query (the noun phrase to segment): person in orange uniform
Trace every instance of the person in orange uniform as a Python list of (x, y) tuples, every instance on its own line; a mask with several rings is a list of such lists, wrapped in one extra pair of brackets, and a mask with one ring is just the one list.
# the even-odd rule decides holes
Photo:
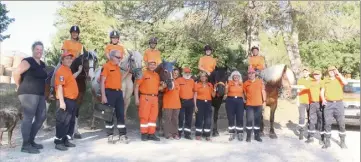
[[(110, 59), (107, 63), (103, 65), (101, 75), (101, 81), (100, 85), (101, 89), (102, 101), (103, 104), (107, 104), (115, 108), (115, 110), (117, 121), (117, 128), (119, 132), (119, 141), (124, 143), (128, 143), (129, 141), (126, 135), (126, 130), (124, 114), (124, 103), (122, 90), (122, 76), (118, 65), (122, 58), (119, 50), (112, 50), (109, 54)], [(110, 143), (114, 143), (113, 136), (114, 128), (113, 121), (105, 122), (105, 128), (107, 129), (108, 141)]]
[(58, 108), (56, 112), (56, 136), (54, 140), (55, 148), (59, 150), (64, 151), (68, 150), (67, 146), (68, 147), (75, 147), (75, 144), (70, 143), (69, 140), (73, 134), (75, 123), (76, 103), (76, 99), (78, 96), (78, 89), (77, 84), (75, 79), (80, 73), (82, 69), (82, 66), (79, 66), (78, 72), (73, 74), (70, 68), (74, 55), (68, 52), (62, 53), (61, 60), (62, 64), (59, 68), (55, 75), (55, 90), (57, 98), (58, 99), (57, 104)]
[(158, 74), (154, 71), (157, 66), (156, 60), (148, 60), (147, 65), (147, 70), (143, 72), (143, 77), (136, 81), (135, 89), (134, 90), (135, 102), (139, 109), (140, 126), (141, 136), (141, 140), (144, 141), (150, 140), (159, 141), (161, 140), (155, 135), (156, 128), (156, 124), (158, 113), (158, 92), (163, 90), (165, 88), (165, 84), (163, 82), (160, 86), (160, 78)]
[[(163, 98), (163, 112), (164, 130), (164, 134), (166, 139), (170, 139), (172, 138), (178, 140), (180, 139), (178, 135), (178, 124), (179, 112), (181, 108), (180, 95), (180, 87), (178, 81), (174, 81), (174, 88), (170, 90), (170, 89), (166, 88), (165, 91)], [(174, 78), (178, 78), (179, 74), (179, 70), (177, 69), (173, 69), (173, 76)]]
[(254, 68), (256, 72), (261, 71), (265, 69), (265, 62), (264, 57), (258, 55), (259, 53), (259, 48), (255, 46), (251, 48), (252, 55), (249, 59), (249, 65), (251, 65), (253, 69)]
[(180, 93), (181, 107), (179, 115), (179, 119), (178, 132), (180, 138), (184, 130), (184, 137), (187, 139), (192, 140), (191, 135), (191, 131), (192, 121), (194, 109), (194, 103), (193, 99), (194, 95), (194, 91), (193, 93), (195, 83), (193, 79), (192, 78), (191, 69), (187, 67), (183, 68), (183, 76), (176, 79), (176, 82), (178, 82), (180, 86)]
[(328, 69), (329, 78), (325, 79), (324, 82), (323, 86), (321, 90), (321, 94), (322, 104), (325, 105), (324, 113), (325, 123), (325, 143), (323, 147), (323, 148), (327, 148), (331, 146), (330, 140), (331, 136), (331, 126), (334, 118), (335, 118), (339, 127), (339, 135), (341, 140), (340, 144), (341, 148), (347, 148), (345, 141), (346, 132), (345, 127), (345, 121), (343, 99), (343, 86), (348, 84), (348, 83), (344, 77), (339, 73), (335, 66), (329, 66)]
[(147, 67), (146, 63), (150, 61), (148, 60), (154, 60), (158, 66), (162, 61), (161, 56), (160, 50), (156, 49), (157, 43), (158, 42), (157, 38), (154, 37), (149, 40), (149, 44), (150, 48), (147, 49), (144, 53), (143, 59), (145, 64), (145, 67)]
[(238, 71), (231, 72), (230, 79), (232, 79), (228, 81), (226, 85), (226, 109), (229, 127), (228, 128), (230, 135), (229, 141), (231, 141), (235, 139), (236, 133), (237, 135), (237, 139), (240, 141), (244, 140), (243, 139), (243, 121), (244, 111), (243, 90), (243, 83), (241, 75)]
[[(298, 108), (299, 110), (299, 132), (300, 132), (299, 136), (299, 140), (303, 140), (305, 127), (306, 127), (306, 120), (305, 122), (306, 115), (306, 111), (307, 113), (309, 109), (310, 99), (310, 90), (308, 89), (300, 89), (298, 90), (299, 104)], [(302, 68), (303, 76), (297, 81), (297, 85), (307, 87), (309, 87), (311, 82), (310, 73), (308, 68), (306, 67)]]
[(196, 126), (196, 140), (201, 140), (201, 136), (203, 135), (205, 136), (207, 141), (208, 141), (212, 140), (210, 139), (212, 112), (212, 108), (211, 103), (212, 97), (216, 96), (215, 95), (215, 92), (213, 87), (211, 83), (208, 82), (208, 78), (206, 73), (201, 71), (200, 76), (200, 82), (196, 83), (194, 87), (194, 98), (196, 117), (195, 128)]
[(109, 60), (110, 60), (109, 54), (111, 52), (109, 51), (116, 50), (120, 51), (121, 56), (123, 59), (125, 52), (124, 48), (123, 46), (119, 44), (119, 38), (120, 36), (118, 31), (113, 31), (109, 33), (110, 40), (110, 44), (108, 44), (105, 48), (105, 55), (108, 61)]
[(206, 45), (204, 48), (205, 54), (205, 56), (203, 56), (199, 59), (198, 68), (199, 70), (205, 72), (209, 77), (214, 70), (216, 66), (216, 59), (211, 56), (212, 52), (212, 49), (210, 45)]
[(323, 84), (323, 82), (321, 79), (322, 76), (320, 71), (319, 70), (315, 70), (312, 74), (313, 78), (308, 85), (306, 85), (305, 89), (309, 90), (309, 94), (310, 102), (308, 113), (309, 118), (308, 133), (306, 143), (311, 143), (315, 140), (313, 138), (316, 131), (316, 123), (322, 125), (322, 122), (318, 123), (320, 121), (322, 121), (322, 114), (320, 100), (320, 96), (321, 88)]
[[(262, 140), (260, 137), (260, 129), (263, 105), (265, 105), (266, 97), (265, 87), (263, 81), (260, 79), (256, 78), (256, 71), (251, 67), (249, 67), (248, 72), (248, 80), (244, 82), (243, 86), (243, 90), (245, 94), (246, 98), (246, 115), (247, 121), (246, 126), (247, 136), (246, 140), (247, 142), (251, 142), (251, 132), (253, 128), (254, 134), (255, 141), (262, 142)], [(252, 124), (254, 121), (254, 125), (252, 129)]]

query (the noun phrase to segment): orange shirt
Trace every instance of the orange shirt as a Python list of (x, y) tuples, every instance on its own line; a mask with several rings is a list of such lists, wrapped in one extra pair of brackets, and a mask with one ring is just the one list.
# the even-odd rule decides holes
[(193, 79), (189, 78), (191, 79), (186, 79), (182, 77), (180, 77), (175, 80), (179, 83), (180, 87), (180, 98), (183, 99), (193, 99), (194, 95), (194, 91), (193, 91), (195, 83)]
[(143, 71), (143, 75), (141, 79), (139, 79), (136, 81), (139, 86), (140, 86), (139, 89), (140, 93), (145, 94), (153, 94), (157, 95), (159, 90), (160, 81), (160, 77), (159, 76), (156, 72), (147, 70), (145, 71)]
[(212, 100), (212, 96), (211, 95), (213, 91), (213, 85), (210, 83), (209, 83), (205, 86), (204, 87), (203, 83), (199, 82), (200, 83), (196, 83), (194, 87), (194, 92), (197, 92), (197, 99), (202, 100)]
[(258, 79), (257, 79), (253, 82), (250, 80), (245, 81), (243, 85), (243, 91), (245, 92), (246, 96), (246, 105), (249, 106), (259, 106), (263, 105), (263, 101), (262, 94), (263, 84), (262, 80)]
[(199, 61), (198, 65), (205, 69), (205, 70), (209, 72), (213, 72), (216, 66), (216, 59), (212, 58), (214, 57), (208, 56), (202, 56), (199, 60)]
[(80, 42), (78, 42), (70, 40), (65, 40), (63, 44), (62, 50), (67, 50), (65, 51), (69, 52), (74, 55), (74, 58), (78, 57), (81, 54), (83, 46)]
[[(299, 103), (302, 104), (309, 104), (310, 102), (310, 89), (301, 89), (299, 93), (298, 92), (299, 99)], [(301, 78), (297, 81), (297, 85), (302, 85), (306, 87), (310, 87), (311, 79), (309, 78), (305, 79), (307, 78)]]
[(61, 65), (59, 69), (56, 71), (55, 78), (55, 84), (56, 98), (59, 99), (58, 95), (57, 88), (59, 85), (62, 85), (63, 90), (63, 94), (64, 98), (67, 98), (75, 100), (78, 96), (79, 93), (77, 83), (75, 77), (74, 77), (70, 68), (63, 65)]
[(156, 49), (152, 49), (150, 48), (146, 50), (144, 54), (143, 60), (145, 61), (143, 62), (148, 62), (150, 60), (155, 60), (157, 65), (159, 65), (162, 61), (160, 51)]
[(163, 98), (163, 108), (168, 109), (180, 109), (181, 107), (180, 96), (180, 86), (178, 82), (176, 81), (174, 81), (174, 89), (171, 90), (165, 89), (165, 92)]
[(264, 57), (260, 56), (251, 56), (249, 59), (249, 64), (254, 68), (259, 70), (263, 70), (265, 68), (265, 64)]
[(310, 96), (310, 101), (313, 102), (319, 102), (320, 100), (320, 95), (321, 89), (323, 85), (323, 81), (321, 79), (320, 82), (315, 81), (317, 80), (313, 80), (311, 81), (310, 82), (307, 88), (309, 88)]
[(230, 82), (229, 80), (227, 84), (228, 86), (228, 91), (227, 96), (232, 97), (243, 97), (243, 84), (241, 83), (236, 85), (236, 84), (232, 79)]
[(122, 45), (118, 45), (108, 44), (105, 48), (105, 53), (108, 58), (109, 56), (110, 51), (115, 50), (119, 50), (120, 52), (121, 57), (123, 57), (125, 53), (124, 47)]
[(325, 99), (329, 101), (333, 101), (342, 100), (343, 98), (343, 86), (344, 86), (342, 82), (339, 78), (333, 79), (328, 78), (324, 80), (323, 88), (325, 89)]
[(114, 64), (110, 61), (109, 61), (103, 65), (102, 69), (101, 76), (106, 77), (105, 82), (105, 88), (114, 89), (121, 89), (122, 87), (122, 78), (120, 68), (118, 65)]

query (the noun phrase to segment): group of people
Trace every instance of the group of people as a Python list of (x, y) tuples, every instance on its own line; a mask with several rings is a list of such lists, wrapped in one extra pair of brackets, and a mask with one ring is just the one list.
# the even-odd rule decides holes
[[(321, 80), (322, 74), (320, 70), (315, 70), (311, 72), (308, 67), (302, 68), (303, 77), (298, 80), (299, 90), (299, 139), (302, 140), (303, 138), (306, 125), (308, 124), (308, 133), (306, 143), (310, 143), (314, 141), (314, 137), (317, 129), (320, 133), (321, 137), (320, 144), (323, 144), (323, 148), (327, 148), (331, 145), (330, 141), (331, 135), (331, 126), (335, 118), (339, 127), (340, 144), (341, 148), (346, 148), (345, 140), (346, 132), (345, 128), (344, 115), (344, 106), (342, 101), (343, 97), (343, 86), (348, 84), (346, 80), (338, 71), (334, 66), (329, 66), (327, 70), (328, 70), (328, 78)], [(305, 121), (306, 111), (308, 115), (308, 122)]]
[[(145, 67), (142, 78), (135, 81), (134, 95), (136, 104), (139, 110), (141, 141), (152, 140), (157, 141), (161, 139), (155, 135), (158, 112), (158, 94), (163, 92), (163, 108), (164, 136), (168, 139), (180, 139), (184, 132), (184, 138), (192, 140), (191, 133), (193, 113), (196, 112), (195, 131), (195, 140), (202, 140), (203, 136), (206, 141), (210, 141), (212, 108), (211, 101), (216, 94), (216, 85), (212, 85), (209, 81), (209, 76), (215, 69), (218, 60), (212, 57), (213, 49), (208, 44), (204, 48), (205, 55), (200, 58), (198, 68), (200, 72), (198, 82), (192, 80), (192, 70), (188, 67), (181, 69), (184, 73), (180, 74), (180, 69), (173, 69), (174, 87), (169, 90), (165, 83), (161, 81), (159, 75), (154, 71), (162, 61), (160, 51), (156, 49), (157, 39), (152, 37), (149, 41), (149, 47), (144, 54)], [(256, 77), (256, 73), (266, 68), (263, 56), (258, 56), (259, 48), (252, 47), (252, 55), (249, 60), (248, 80), (243, 82), (241, 74), (237, 71), (232, 72), (229, 80), (225, 83), (216, 83), (225, 85), (226, 89), (225, 97), (230, 136), (229, 141), (236, 139), (243, 141), (243, 121), (244, 111), (246, 111), (246, 141), (250, 143), (252, 130), (255, 140), (261, 142), (260, 131), (262, 108), (266, 100), (265, 86), (262, 80)], [(45, 97), (45, 81), (48, 77), (44, 69), (46, 64), (40, 60), (43, 53), (43, 43), (35, 42), (32, 46), (33, 56), (24, 59), (14, 73), (14, 78), (22, 107), (24, 111), (21, 129), (23, 140), (21, 151), (29, 153), (39, 153), (43, 146), (34, 141), (36, 135), (46, 118)], [(72, 26), (69, 32), (72, 39), (64, 41), (60, 62), (56, 68), (51, 80), (51, 87), (55, 90), (57, 98), (55, 148), (64, 152), (70, 147), (77, 146), (69, 141), (77, 136), (78, 132), (74, 132), (77, 119), (76, 115), (78, 107), (76, 100), (79, 94), (76, 79), (83, 67), (79, 65), (78, 72), (72, 73), (70, 66), (75, 58), (81, 54), (84, 48), (79, 41), (80, 27)], [(117, 122), (116, 126), (111, 122), (105, 122), (109, 142), (113, 141), (114, 128), (118, 128), (119, 140), (129, 142), (127, 135), (122, 88), (122, 80), (128, 73), (121, 75), (119, 64), (125, 53), (124, 47), (119, 42), (119, 32), (113, 31), (109, 34), (110, 42), (105, 48), (105, 55), (108, 61), (102, 67), (100, 82), (101, 92), (101, 102), (115, 108)], [(325, 124), (326, 138), (325, 147), (329, 146), (330, 123), (332, 116), (339, 116), (338, 121), (341, 126), (343, 114), (340, 108), (342, 87), (346, 82), (343, 76), (329, 68), (330, 78), (321, 83), (316, 77), (312, 84), (309, 78), (304, 78), (304, 88), (310, 89), (312, 95), (321, 94), (322, 104), (327, 105), (323, 113), (326, 119)], [(319, 101), (317, 96), (308, 102), (302, 102), (299, 110), (310, 109), (309, 140), (312, 140), (312, 132), (314, 128), (314, 119), (320, 105), (314, 104)], [(345, 131), (344, 125), (340, 127), (343, 140)], [(319, 92), (315, 90), (315, 83), (322, 87)], [(299, 124), (304, 124), (304, 115)]]

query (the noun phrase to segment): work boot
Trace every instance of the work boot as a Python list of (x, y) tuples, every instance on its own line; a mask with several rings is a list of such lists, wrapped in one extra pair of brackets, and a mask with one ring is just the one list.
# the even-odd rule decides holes
[(70, 142), (68, 141), (70, 140), (65, 140), (64, 145), (66, 147), (76, 147), (76, 145)]
[(247, 130), (247, 133), (246, 142), (251, 142), (251, 130)]
[(189, 140), (193, 140), (191, 136), (189, 135), (185, 135), (184, 138)]
[(304, 138), (304, 134), (303, 134), (304, 132), (303, 128), (300, 128), (299, 131), (299, 140), (303, 140)]
[(235, 138), (235, 134), (234, 133), (230, 133), (229, 141), (233, 141)]
[(113, 138), (115, 137), (112, 135), (108, 135), (108, 143), (114, 144), (115, 142)]
[(321, 140), (320, 138), (319, 143), (320, 145), (324, 145), (324, 134), (321, 134)]
[(148, 134), (141, 134), (141, 140), (143, 141), (147, 141), (148, 139)]
[(217, 129), (213, 129), (212, 136), (215, 137), (219, 136), (219, 133)]
[(151, 134), (148, 136), (148, 140), (159, 141), (160, 141), (160, 137), (159, 139), (155, 134)]
[(42, 144), (38, 144), (33, 141), (29, 143), (32, 144), (30, 145), (37, 149), (43, 149), (43, 145)]
[(69, 149), (62, 143), (60, 143), (55, 145), (55, 149), (62, 151), (65, 151)]
[(21, 150), (21, 152), (23, 152), (33, 154), (39, 154), (40, 152), (37, 148), (33, 147), (30, 143), (26, 142), (27, 143), (23, 143)]
[(254, 136), (255, 135), (254, 139), (259, 142), (262, 142), (262, 139), (260, 137), (259, 131), (255, 131), (255, 132)]
[(237, 135), (237, 139), (240, 141), (243, 141), (243, 133), (238, 133)]
[(313, 143), (314, 141), (314, 139), (312, 135), (308, 135), (307, 140), (304, 142), (309, 143)]
[(326, 149), (330, 147), (331, 145), (330, 141), (330, 137), (326, 137), (325, 140), (324, 144), (322, 148)]
[(120, 135), (119, 138), (119, 142), (126, 144), (128, 144), (130, 142), (127, 136), (125, 135)]
[(345, 136), (340, 136), (341, 144), (340, 142), (340, 147), (343, 149), (347, 149), (347, 147), (345, 143)]

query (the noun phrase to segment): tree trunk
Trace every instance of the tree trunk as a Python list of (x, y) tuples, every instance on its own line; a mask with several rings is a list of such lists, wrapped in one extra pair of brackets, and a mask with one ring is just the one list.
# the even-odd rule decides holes
[(259, 35), (260, 19), (260, 7), (262, 4), (262, 2), (250, 1), (248, 1), (248, 7), (246, 12), (247, 28), (246, 32), (247, 46), (247, 55), (250, 55), (251, 53), (250, 49), (254, 46), (255, 46), (259, 47), (260, 45)]

